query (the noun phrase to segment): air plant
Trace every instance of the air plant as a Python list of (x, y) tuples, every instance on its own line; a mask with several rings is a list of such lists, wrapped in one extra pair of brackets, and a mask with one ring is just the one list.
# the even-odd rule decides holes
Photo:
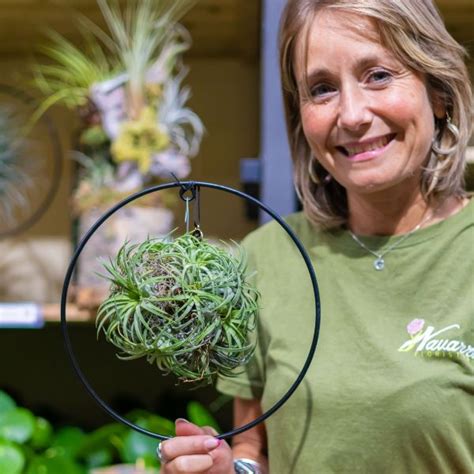
[(191, 232), (174, 239), (149, 239), (139, 244), (125, 244), (118, 253), (116, 259), (104, 265), (107, 272), (106, 278), (111, 282), (110, 294), (99, 308), (96, 322), (98, 338), (102, 332), (106, 339), (120, 350), (118, 357), (125, 360), (144, 358), (166, 373), (173, 373), (182, 382), (211, 383), (218, 375), (231, 376), (236, 374), (236, 369), (248, 362), (254, 351), (255, 346), (250, 337), (255, 328), (258, 310), (258, 293), (249, 282), (250, 275), (246, 275), (246, 258), (242, 250), (236, 253), (196, 237)]
[(0, 111), (0, 221), (9, 222), (14, 221), (15, 210), (26, 208), (28, 204), (28, 200), (27, 195), (32, 186), (32, 181), (27, 172), (24, 158), (26, 145), (21, 133), (20, 127), (15, 121), (11, 111), (1, 108)]
[(181, 83), (187, 73), (187, 69), (183, 68), (178, 75), (164, 83), (158, 120), (163, 124), (170, 138), (170, 141), (175, 144), (180, 154), (184, 156), (193, 156), (198, 152), (200, 143), (204, 132), (204, 128), (200, 119), (193, 111), (185, 106), (190, 97), (190, 91), (189, 87), (181, 87)]
[[(170, 39), (170, 35), (174, 36), (173, 47), (177, 48), (175, 55), (186, 49), (189, 45), (178, 41), (173, 31), (176, 27), (177, 20), (194, 4), (195, 0), (137, 0), (129, 2), (122, 13), (118, 0), (97, 0), (108, 27), (110, 34), (106, 33), (91, 22), (85, 21), (90, 31), (96, 34), (97, 36), (109, 50), (111, 54), (118, 58), (121, 68), (127, 76), (129, 109), (131, 118), (137, 118), (146, 104), (145, 87), (150, 69)], [(175, 62), (172, 55), (168, 59), (171, 64), (162, 64), (168, 68), (172, 68)]]
[(75, 109), (87, 107), (89, 103), (90, 88), (94, 84), (108, 79), (117, 73), (118, 63), (106, 54), (102, 46), (91, 33), (83, 28), (82, 32), (85, 42), (85, 47), (79, 48), (57, 32), (53, 31), (48, 31), (49, 43), (39, 47), (39, 51), (51, 62), (47, 64), (34, 64), (34, 84), (45, 97), (33, 115), (30, 121), (33, 125), (52, 105), (61, 104), (70, 109)]

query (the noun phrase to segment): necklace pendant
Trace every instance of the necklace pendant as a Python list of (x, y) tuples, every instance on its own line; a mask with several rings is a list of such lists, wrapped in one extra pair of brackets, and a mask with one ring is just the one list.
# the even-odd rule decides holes
[(373, 263), (375, 270), (380, 271), (384, 269), (385, 263), (383, 258), (382, 257), (378, 257)]

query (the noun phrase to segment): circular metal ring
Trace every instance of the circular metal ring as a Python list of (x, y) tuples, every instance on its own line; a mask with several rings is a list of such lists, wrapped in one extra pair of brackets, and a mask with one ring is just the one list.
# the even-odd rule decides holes
[(61, 328), (67, 351), (74, 369), (77, 375), (89, 393), (100, 406), (114, 419), (141, 433), (157, 439), (164, 440), (171, 438), (148, 430), (131, 422), (116, 412), (98, 396), (82, 372), (74, 354), (67, 327), (66, 306), (70, 282), (78, 259), (84, 247), (95, 232), (110, 216), (129, 203), (148, 194), (165, 189), (181, 186), (199, 186), (223, 191), (237, 196), (252, 202), (276, 220), (287, 233), (296, 246), (305, 262), (311, 280), (315, 305), (315, 322), (312, 341), (307, 357), (299, 374), (294, 382), (281, 399), (261, 415), (249, 423), (225, 433), (217, 435), (216, 438), (221, 439), (229, 438), (248, 430), (267, 419), (285, 403), (299, 386), (308, 370), (314, 356), (319, 337), (321, 318), (319, 291), (316, 276), (310, 259), (306, 251), (296, 235), (284, 220), (274, 211), (253, 197), (235, 189), (213, 183), (188, 181), (188, 182), (177, 182), (164, 184), (151, 187), (136, 193), (121, 201), (101, 216), (83, 237), (73, 255), (66, 274), (62, 290), (61, 301)]

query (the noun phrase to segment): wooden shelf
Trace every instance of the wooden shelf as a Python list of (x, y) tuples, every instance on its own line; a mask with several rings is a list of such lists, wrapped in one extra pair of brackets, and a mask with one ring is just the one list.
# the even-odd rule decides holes
[[(95, 318), (95, 311), (85, 308), (81, 308), (74, 304), (67, 304), (66, 308), (67, 322), (93, 322)], [(47, 304), (41, 306), (42, 314), (45, 322), (59, 322), (61, 318), (60, 309), (60, 304)]]

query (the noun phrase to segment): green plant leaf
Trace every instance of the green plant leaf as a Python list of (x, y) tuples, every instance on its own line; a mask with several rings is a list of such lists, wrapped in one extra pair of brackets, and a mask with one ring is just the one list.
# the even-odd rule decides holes
[(86, 466), (91, 469), (106, 466), (112, 464), (113, 458), (113, 454), (110, 449), (103, 448), (92, 452), (85, 458)]
[(45, 454), (35, 457), (30, 464), (25, 474), (87, 474), (87, 470), (65, 454), (61, 454), (56, 451), (48, 450)]
[(44, 449), (50, 445), (52, 440), (53, 434), (53, 430), (51, 424), (45, 419), (41, 417), (37, 417), (35, 422), (34, 429), (30, 442), (31, 447), (37, 450)]
[(174, 422), (158, 415), (150, 415), (145, 424), (145, 428), (153, 432), (166, 436), (175, 436), (175, 426)]
[(86, 438), (86, 434), (80, 429), (76, 427), (65, 427), (59, 430), (58, 430), (52, 441), (51, 446), (55, 452), (61, 453), (67, 456), (71, 457), (75, 457), (78, 453), (85, 438)]
[(117, 423), (112, 423), (101, 427), (93, 432), (86, 435), (83, 440), (77, 453), (78, 458), (83, 459), (89, 467), (97, 467), (111, 462), (116, 452), (123, 444), (122, 439), (127, 432), (127, 428), (121, 424)]
[(94, 451), (102, 448), (111, 444), (111, 439), (115, 437), (120, 437), (124, 435), (127, 429), (125, 426), (119, 423), (111, 423), (101, 427), (94, 431), (86, 435), (81, 444), (79, 454), (81, 455), (86, 454), (90, 451)]
[(35, 424), (35, 418), (29, 410), (22, 408), (14, 408), (14, 409), (6, 412), (0, 415), (0, 436), (8, 440), (23, 443), (30, 439), (33, 433)]
[(196, 401), (190, 401), (187, 406), (187, 414), (189, 421), (199, 426), (209, 426), (220, 432), (221, 430), (217, 422), (211, 413), (200, 403)]
[(16, 403), (15, 402), (8, 394), (1, 390), (0, 391), (0, 415), (7, 412), (12, 410), (16, 407)]
[(132, 430), (131, 430), (124, 436), (124, 444), (121, 452), (122, 462), (135, 464), (138, 459), (154, 456), (158, 443), (158, 441), (152, 438)]
[(11, 474), (20, 474), (22, 471), (25, 464), (25, 459), (24, 455), (19, 447), (13, 443), (5, 440), (0, 440), (0, 473)]

